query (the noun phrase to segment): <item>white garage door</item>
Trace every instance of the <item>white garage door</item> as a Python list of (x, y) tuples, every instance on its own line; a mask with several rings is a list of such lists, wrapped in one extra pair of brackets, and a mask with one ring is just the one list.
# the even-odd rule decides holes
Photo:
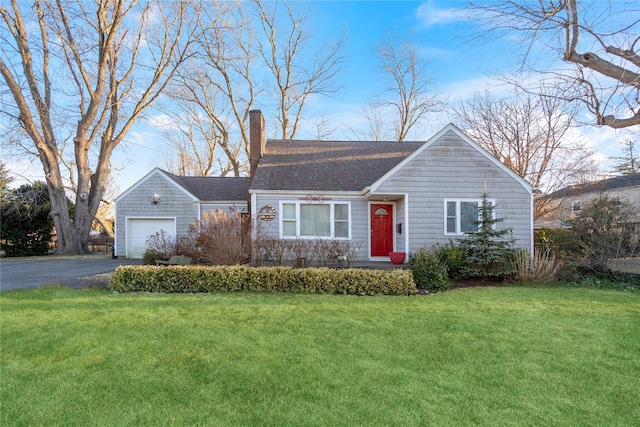
[(175, 236), (175, 219), (128, 219), (127, 248), (127, 254), (128, 258), (141, 259), (146, 248), (146, 242), (149, 237), (155, 233), (164, 230), (171, 236)]

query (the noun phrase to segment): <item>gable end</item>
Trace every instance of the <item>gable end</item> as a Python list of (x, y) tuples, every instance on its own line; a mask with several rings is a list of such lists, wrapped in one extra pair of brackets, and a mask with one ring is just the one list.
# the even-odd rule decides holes
[(420, 147), (392, 169), (384, 175), (370, 187), (369, 191), (374, 192), (388, 179), (418, 156), (433, 144), (449, 132), (453, 132), (458, 137), (477, 151), (519, 183), (525, 190), (532, 194), (533, 188), (529, 183), (497, 159), (469, 137), (457, 127), (450, 123), (428, 140)]
[(121, 194), (115, 198), (114, 202), (116, 203), (128, 195), (135, 191), (138, 187), (144, 183), (152, 177), (156, 175), (160, 175), (161, 176), (195, 202), (199, 201), (199, 199), (186, 189), (174, 180), (166, 173), (162, 170), (156, 167), (147, 174), (142, 178), (130, 187)]

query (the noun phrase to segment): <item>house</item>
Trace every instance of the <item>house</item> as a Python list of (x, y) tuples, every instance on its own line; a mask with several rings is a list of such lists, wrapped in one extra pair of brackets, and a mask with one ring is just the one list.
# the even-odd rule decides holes
[[(631, 203), (636, 206), (640, 206), (640, 173), (635, 173), (584, 184), (566, 187), (548, 195), (547, 207), (540, 220), (536, 221), (535, 228), (555, 228), (562, 227), (563, 221), (570, 218), (603, 194), (609, 197)], [(640, 215), (637, 220), (640, 226)]]
[[(421, 248), (445, 244), (471, 230), (477, 215), (483, 192), (487, 192), (497, 218), (506, 218), (499, 226), (512, 229), (517, 246), (533, 250), (533, 201), (532, 186), (491, 155), (451, 123), (427, 141), (413, 142), (317, 141), (265, 140), (264, 121), (261, 111), (251, 111), (250, 124), (250, 160), (251, 180), (246, 193), (254, 226), (267, 235), (284, 239), (310, 239), (321, 238), (345, 240), (360, 246), (356, 261), (389, 261), (388, 252), (413, 252)], [(188, 184), (185, 177), (177, 177), (157, 169), (117, 198), (116, 241), (116, 256), (139, 256), (131, 242), (162, 224), (155, 221), (166, 221), (166, 226), (174, 226), (177, 234), (184, 232), (186, 224), (217, 200), (229, 202), (229, 197), (212, 193), (205, 203)], [(153, 194), (162, 196), (161, 204), (153, 205)], [(242, 178), (219, 178), (229, 183)], [(179, 196), (185, 200), (178, 203), (172, 199)], [(146, 229), (137, 223), (142, 218)]]
[(147, 238), (162, 229), (173, 236), (186, 236), (191, 224), (202, 217), (203, 213), (212, 210), (220, 209), (224, 211), (235, 210), (247, 211), (247, 194), (250, 181), (249, 177), (195, 177), (177, 176), (156, 167), (132, 186), (116, 198), (114, 256), (130, 258), (142, 258)]

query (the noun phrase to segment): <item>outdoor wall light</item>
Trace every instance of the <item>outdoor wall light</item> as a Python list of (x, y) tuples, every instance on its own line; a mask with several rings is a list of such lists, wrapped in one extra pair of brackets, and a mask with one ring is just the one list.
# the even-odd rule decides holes
[(155, 193), (152, 197), (152, 204), (157, 205), (161, 202), (161, 196), (159, 194)]

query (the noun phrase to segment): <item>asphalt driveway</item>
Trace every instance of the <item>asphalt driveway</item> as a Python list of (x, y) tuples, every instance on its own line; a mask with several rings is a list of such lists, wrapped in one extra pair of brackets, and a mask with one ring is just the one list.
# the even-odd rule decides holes
[(141, 260), (115, 259), (105, 256), (79, 256), (77, 257), (39, 257), (14, 259), (8, 258), (0, 260), (0, 290), (21, 289), (35, 288), (46, 284), (63, 285), (78, 288), (96, 286), (106, 286), (109, 277), (103, 273), (113, 272), (118, 265), (132, 265), (141, 264)]

